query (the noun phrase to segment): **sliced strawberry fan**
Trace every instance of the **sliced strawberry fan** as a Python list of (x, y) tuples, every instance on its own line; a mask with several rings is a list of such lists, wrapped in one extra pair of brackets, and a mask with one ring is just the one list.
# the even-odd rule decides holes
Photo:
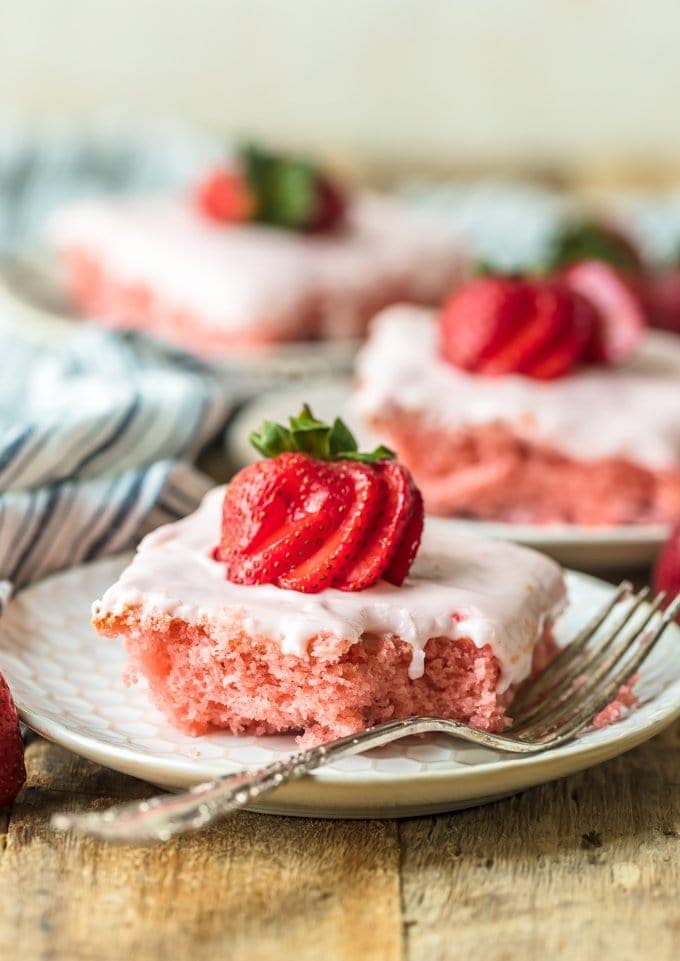
[(240, 471), (228, 486), (223, 503), (221, 540), (213, 555), (224, 564), (226, 579), (240, 584), (267, 584), (311, 594), (329, 588), (347, 591), (362, 591), (382, 579), (397, 586), (402, 584), (416, 555), (422, 534), (424, 515), (422, 498), (406, 468), (395, 462), (393, 452), (382, 446), (370, 453), (359, 451), (355, 438), (339, 418), (331, 426), (316, 419), (306, 404), (297, 418), (291, 418), (288, 427), (268, 421), (249, 436), (252, 444), (265, 459)]
[(583, 364), (604, 364), (621, 362), (637, 350), (645, 328), (645, 312), (640, 294), (633, 283), (604, 262), (591, 260), (574, 263), (556, 275), (547, 277), (509, 277), (491, 273), (474, 279), (453, 294), (444, 305), (440, 317), (441, 350), (445, 359), (462, 369), (488, 376), (519, 374), (539, 380), (549, 380), (564, 376)]

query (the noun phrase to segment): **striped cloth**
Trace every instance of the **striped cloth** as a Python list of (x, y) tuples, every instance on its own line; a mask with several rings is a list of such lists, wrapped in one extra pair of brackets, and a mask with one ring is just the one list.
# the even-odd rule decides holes
[(53, 124), (40, 126), (0, 122), (0, 254), (41, 242), (46, 219), (52, 211), (66, 202), (91, 195), (182, 189), (225, 154), (225, 146), (220, 141), (176, 125), (152, 123), (142, 130), (111, 119), (92, 123), (88, 127)]
[(212, 481), (190, 465), (202, 447), (221, 430), (232, 405), (232, 396), (223, 379), (190, 360), (166, 355), (161, 349), (97, 329), (83, 328), (54, 350), (39, 352), (3, 327), (0, 320), (0, 590), (0, 607), (14, 589), (56, 570), (129, 548), (148, 530), (192, 511)]
[[(0, 310), (0, 580), (0, 608), (13, 589), (56, 570), (129, 547), (147, 530), (192, 511), (211, 481), (190, 465), (201, 447), (221, 429), (232, 403), (225, 383), (195, 364), (127, 338), (85, 327), (54, 351), (37, 351), (17, 337), (17, 322), (10, 326)], [(39, 129), (14, 123), (0, 125), (0, 257), (40, 242), (45, 221), (50, 211), (72, 198), (93, 194), (180, 188), (224, 152), (220, 143), (174, 126), (155, 124), (140, 132), (113, 120), (96, 123), (86, 130), (53, 125)]]

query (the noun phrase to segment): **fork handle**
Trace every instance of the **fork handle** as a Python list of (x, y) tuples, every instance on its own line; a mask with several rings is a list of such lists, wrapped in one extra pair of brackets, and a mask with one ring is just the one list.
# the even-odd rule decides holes
[[(251, 804), (280, 786), (300, 778), (325, 765), (355, 754), (390, 743), (406, 735), (434, 732), (444, 728), (437, 718), (419, 717), (386, 722), (355, 735), (347, 736), (306, 750), (257, 770), (227, 775), (199, 785), (189, 791), (176, 794), (165, 794), (150, 799), (123, 804), (102, 812), (89, 812), (82, 814), (57, 813), (52, 817), (52, 827), (61, 830), (70, 830), (107, 840), (131, 843), (156, 843), (165, 841), (176, 835), (201, 830), (233, 811)], [(461, 723), (460, 735), (464, 738), (470, 729)], [(444, 722), (449, 734), (452, 722)]]
[(252, 804), (265, 795), (289, 782), (300, 778), (325, 765), (349, 756), (382, 746), (406, 736), (427, 733), (446, 733), (485, 747), (516, 753), (532, 753), (542, 749), (540, 745), (472, 729), (464, 723), (433, 717), (412, 717), (405, 719), (389, 721), (355, 734), (322, 744), (260, 769), (223, 776), (179, 794), (166, 794), (117, 806), (103, 812), (89, 812), (82, 814), (57, 813), (52, 817), (51, 825), (58, 830), (71, 830), (96, 838), (127, 843), (159, 843), (177, 835), (201, 830), (235, 810)]

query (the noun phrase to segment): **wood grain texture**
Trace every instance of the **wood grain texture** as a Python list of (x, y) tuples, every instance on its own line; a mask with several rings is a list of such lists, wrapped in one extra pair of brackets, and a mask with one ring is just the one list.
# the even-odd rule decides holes
[(582, 961), (676, 961), (680, 954), (680, 725), (632, 752), (582, 774), (535, 789), (503, 802), (449, 816), (400, 823), (406, 956), (411, 961), (435, 961), (452, 958), (491, 961), (567, 959)]
[(627, 755), (584, 773), (489, 806), (455, 814), (393, 822), (336, 822), (240, 814), (207, 834), (152, 849), (119, 848), (52, 834), (46, 825), (51, 812), (62, 807), (103, 807), (118, 799), (148, 796), (149, 786), (99, 767), (38, 740), (28, 750), (29, 784), (13, 809), (8, 827), (0, 822), (0, 957), (20, 961), (151, 961), (310, 959), (314, 961), (476, 961), (568, 959), (607, 961), (676, 961), (680, 939), (680, 724)]
[(51, 833), (48, 815), (60, 808), (104, 807), (117, 800), (149, 796), (149, 786), (88, 762), (37, 739), (26, 752), (29, 780), (9, 817), (0, 813), (0, 958), (15, 961), (165, 961), (298, 959), (302, 961), (512, 961), (545, 961), (546, 957), (591, 961), (676, 961), (680, 948), (680, 730), (680, 724), (625, 756), (578, 775), (485, 807), (450, 815), (401, 821), (341, 822), (241, 814), (205, 834), (152, 849), (119, 848)]
[(400, 957), (399, 852), (395, 822), (338, 822), (241, 815), (202, 835), (150, 849), (120, 848), (53, 834), (47, 827), (48, 816), (59, 807), (104, 807), (116, 798), (138, 796), (149, 792), (145, 786), (69, 756), (63, 750), (38, 743), (29, 748), (30, 782), (12, 811), (5, 849), (0, 856), (0, 957), (20, 961), (105, 961), (167, 959), (182, 961), (297, 959), (370, 959), (396, 961)]

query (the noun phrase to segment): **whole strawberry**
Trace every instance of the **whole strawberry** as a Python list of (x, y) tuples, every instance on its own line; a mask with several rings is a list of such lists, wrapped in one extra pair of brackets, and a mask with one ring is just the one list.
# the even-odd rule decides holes
[(334, 231), (344, 222), (348, 200), (342, 187), (307, 158), (273, 152), (253, 144), (241, 146), (231, 167), (213, 171), (198, 187), (196, 194), (197, 205), (204, 215), (217, 222), (230, 223), (251, 221), (284, 229), (309, 233)]
[(403, 582), (416, 555), (423, 529), (423, 500), (408, 471), (394, 460), (392, 452), (381, 446), (371, 453), (360, 453), (353, 435), (339, 418), (330, 426), (316, 419), (306, 404), (297, 418), (290, 418), (290, 428), (266, 421), (260, 431), (249, 435), (252, 443), (265, 459), (240, 471), (229, 484), (224, 498), (221, 540), (213, 555), (224, 564), (227, 580), (242, 584), (267, 584), (312, 594), (330, 587), (350, 592), (364, 590), (382, 579), (399, 586)]
[(658, 558), (653, 573), (653, 585), (655, 591), (667, 591), (668, 600), (672, 600), (676, 595), (680, 594), (680, 522), (673, 530)]
[(26, 776), (23, 745), (16, 708), (9, 689), (2, 675), (0, 675), (0, 808), (7, 807), (11, 805), (25, 782)]

